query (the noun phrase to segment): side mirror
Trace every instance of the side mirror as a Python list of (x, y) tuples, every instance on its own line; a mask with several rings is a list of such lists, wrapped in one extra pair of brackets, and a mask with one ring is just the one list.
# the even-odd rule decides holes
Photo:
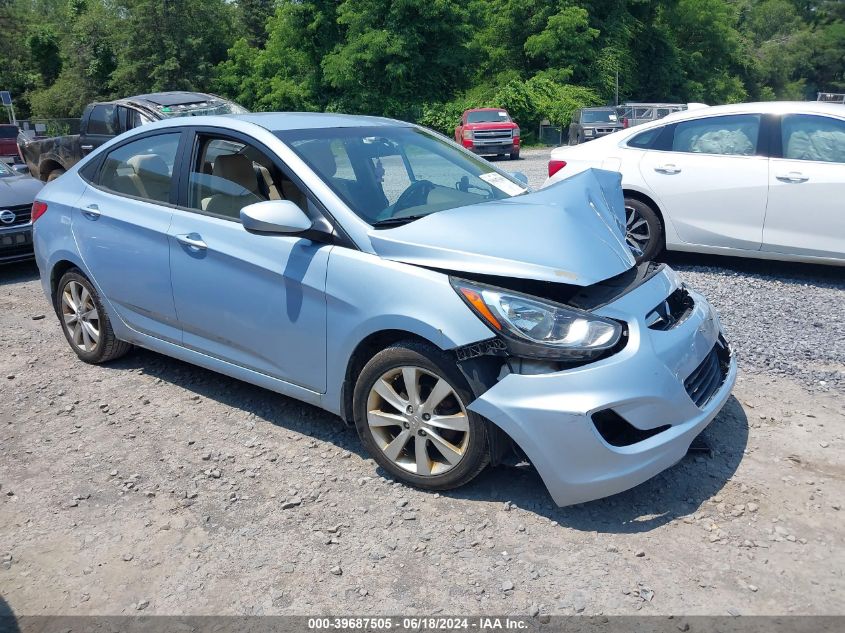
[(286, 234), (295, 234), (304, 232), (312, 227), (312, 222), (296, 204), (288, 200), (273, 200), (255, 203), (242, 208), (240, 212), (240, 217), (245, 230), (263, 233)]
[(511, 172), (509, 174), (522, 183), (527, 187), (529, 185), (529, 181), (528, 177), (525, 173), (521, 172)]
[(29, 167), (25, 164), (17, 163), (10, 165), (11, 169), (16, 173), (22, 175), (29, 175)]

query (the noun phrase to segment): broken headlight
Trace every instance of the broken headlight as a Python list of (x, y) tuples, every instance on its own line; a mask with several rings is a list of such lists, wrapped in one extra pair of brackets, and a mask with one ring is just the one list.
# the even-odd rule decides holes
[(622, 334), (622, 327), (618, 322), (543, 299), (508, 290), (459, 279), (451, 278), (452, 286), (472, 310), (492, 329), (503, 337), (511, 353), (521, 357), (570, 360), (589, 360), (597, 357), (616, 345)]

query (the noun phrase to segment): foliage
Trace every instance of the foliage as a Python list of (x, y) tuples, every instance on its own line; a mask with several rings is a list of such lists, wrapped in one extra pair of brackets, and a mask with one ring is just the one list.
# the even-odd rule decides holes
[(431, 103), (424, 105), (418, 122), (451, 136), (465, 109), (484, 107), (505, 108), (521, 126), (523, 137), (530, 141), (542, 121), (547, 119), (551, 124), (568, 126), (574, 111), (582, 107), (597, 105), (603, 103), (596, 92), (589, 88), (558, 83), (548, 76), (540, 74), (526, 81), (514, 79), (496, 89), (474, 90), (446, 103)]
[(256, 110), (340, 110), (415, 119), (450, 134), (463, 108), (484, 105), (508, 108), (530, 135), (542, 119), (565, 125), (575, 107), (615, 102), (617, 82), (620, 100), (700, 101), (718, 103), (743, 100), (815, 98), (815, 91), (845, 91), (845, 3), (840, 0), (443, 0), (0, 0), (0, 29), (4, 34), (4, 63), (0, 65), (0, 89), (12, 90), (19, 116), (78, 116), (89, 101), (159, 90), (214, 90)]

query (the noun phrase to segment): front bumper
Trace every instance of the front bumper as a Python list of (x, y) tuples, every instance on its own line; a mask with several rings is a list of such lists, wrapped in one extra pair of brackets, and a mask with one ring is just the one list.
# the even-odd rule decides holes
[[(722, 374), (706, 402), (697, 407), (683, 384), (699, 370), (721, 338), (720, 324), (714, 311), (700, 294), (688, 291), (695, 304), (684, 319), (667, 330), (648, 329), (645, 317), (681, 285), (673, 270), (665, 267), (658, 275), (595, 313), (627, 322), (629, 339), (624, 349), (609, 358), (574, 369), (538, 375), (509, 374), (474, 401), (469, 408), (498, 425), (521, 447), (538, 471), (556, 504), (563, 506), (604, 497), (632, 488), (678, 462), (686, 453), (692, 441), (717, 414), (728, 399), (736, 378), (736, 360), (730, 355), (721, 368)], [(669, 427), (633, 444), (611, 445), (598, 430), (592, 416), (610, 409), (638, 431)]]
[(27, 260), (33, 258), (32, 226), (30, 222), (28, 224), (4, 228), (0, 227), (0, 263), (10, 263)]
[(509, 154), (519, 150), (519, 145), (515, 144), (511, 141), (506, 143), (487, 143), (479, 144), (473, 143), (473, 146), (466, 148), (479, 155), (488, 155)]

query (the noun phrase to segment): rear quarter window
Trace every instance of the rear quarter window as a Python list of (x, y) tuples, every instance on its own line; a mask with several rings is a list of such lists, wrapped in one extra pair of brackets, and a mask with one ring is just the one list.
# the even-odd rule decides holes
[(635, 135), (628, 141), (627, 146), (640, 149), (648, 149), (652, 148), (656, 140), (664, 128), (662, 127), (657, 127), (639, 133)]

